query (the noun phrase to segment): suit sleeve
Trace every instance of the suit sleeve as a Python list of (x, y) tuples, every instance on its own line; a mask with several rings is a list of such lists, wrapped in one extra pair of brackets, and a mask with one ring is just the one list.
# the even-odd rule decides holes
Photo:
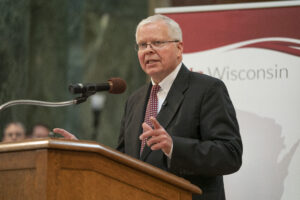
[(212, 86), (207, 89), (201, 102), (199, 113), (199, 126), (197, 126), (198, 136), (197, 138), (190, 138), (186, 137), (172, 136), (173, 142), (173, 151), (169, 170), (179, 175), (192, 175), (213, 176), (229, 174), (235, 172), (240, 168), (242, 161), (242, 144), (235, 112), (234, 108), (228, 94), (226, 87), (222, 81), (217, 81)]
[(125, 153), (125, 143), (124, 139), (125, 125), (126, 112), (127, 108), (127, 101), (126, 101), (124, 113), (121, 121), (121, 125), (120, 132), (118, 140), (118, 145), (116, 149), (121, 152), (124, 153)]

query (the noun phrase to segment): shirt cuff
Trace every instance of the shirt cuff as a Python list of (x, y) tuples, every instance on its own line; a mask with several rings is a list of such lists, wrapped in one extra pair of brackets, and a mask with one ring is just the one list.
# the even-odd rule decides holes
[(171, 159), (173, 150), (173, 142), (171, 148), (171, 149), (169, 153), (170, 154), (168, 154), (164, 152), (165, 155), (170, 159)]

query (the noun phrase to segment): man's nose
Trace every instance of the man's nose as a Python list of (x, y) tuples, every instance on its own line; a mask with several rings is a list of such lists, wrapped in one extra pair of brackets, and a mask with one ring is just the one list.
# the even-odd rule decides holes
[(155, 51), (151, 43), (148, 43), (144, 51), (147, 52), (154, 52)]
[(17, 135), (16, 134), (12, 134), (11, 138), (14, 140), (18, 139), (17, 138)]

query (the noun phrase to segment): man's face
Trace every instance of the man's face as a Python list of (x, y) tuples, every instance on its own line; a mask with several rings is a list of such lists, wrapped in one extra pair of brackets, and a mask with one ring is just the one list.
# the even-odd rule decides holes
[(46, 127), (42, 126), (35, 126), (33, 130), (32, 137), (35, 138), (44, 138), (48, 137), (49, 133), (49, 131)]
[[(138, 56), (140, 64), (145, 73), (149, 75), (153, 79), (155, 83), (159, 83), (161, 81), (176, 68), (179, 63), (181, 62), (182, 58), (183, 45), (182, 42), (172, 42), (163, 44), (160, 48), (152, 48), (149, 44), (146, 49), (138, 51)], [(150, 43), (156, 41), (162, 41), (160, 42), (169, 41), (173, 41), (175, 38), (170, 38), (167, 25), (163, 21), (159, 22), (155, 22), (146, 24), (140, 27), (137, 32), (137, 37), (136, 39), (138, 44), (146, 43)]]
[(3, 141), (5, 142), (9, 142), (20, 141), (24, 139), (25, 139), (25, 130), (20, 126), (16, 124), (12, 124), (10, 125), (6, 128), (4, 132), (4, 136)]

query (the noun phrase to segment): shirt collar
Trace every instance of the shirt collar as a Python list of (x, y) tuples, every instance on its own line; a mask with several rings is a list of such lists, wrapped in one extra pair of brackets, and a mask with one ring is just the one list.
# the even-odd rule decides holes
[[(182, 61), (174, 70), (159, 83), (160, 89), (161, 87), (160, 91), (163, 91), (168, 92), (170, 89), (179, 71), (182, 64)], [(151, 77), (152, 86), (153, 85), (155, 85), (154, 81), (153, 81)]]

